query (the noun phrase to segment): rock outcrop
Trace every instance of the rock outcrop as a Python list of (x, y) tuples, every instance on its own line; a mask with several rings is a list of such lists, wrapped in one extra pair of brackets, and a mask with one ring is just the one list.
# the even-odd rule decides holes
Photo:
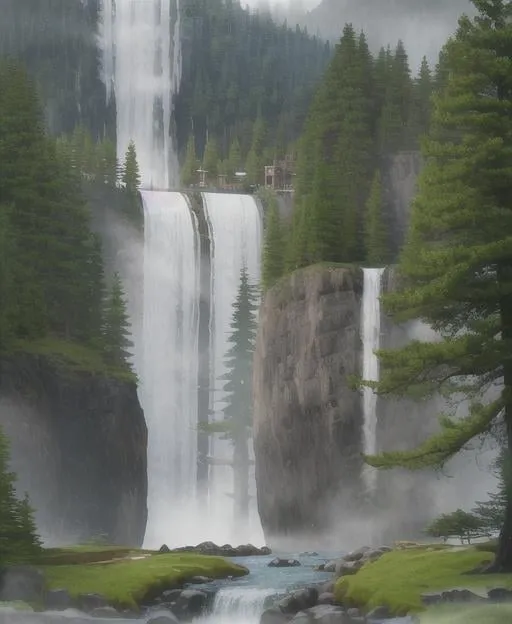
[(20, 353), (0, 360), (0, 425), (11, 442), (12, 469), (18, 474), (18, 491), (27, 491), (36, 510), (37, 523), (43, 537), (53, 543), (78, 542), (103, 536), (111, 543), (137, 546), (142, 543), (146, 522), (147, 473), (146, 468), (147, 429), (134, 382), (78, 370), (58, 364), (48, 356)]
[(297, 272), (284, 279), (267, 293), (261, 309), (254, 365), (254, 439), (259, 512), (267, 541), (276, 544), (282, 536), (304, 533), (327, 537), (327, 529), (331, 527), (333, 518), (343, 506), (356, 510), (360, 486), (362, 437), (360, 394), (350, 388), (350, 377), (360, 372), (360, 303), (362, 291), (362, 271), (357, 269), (314, 266)]

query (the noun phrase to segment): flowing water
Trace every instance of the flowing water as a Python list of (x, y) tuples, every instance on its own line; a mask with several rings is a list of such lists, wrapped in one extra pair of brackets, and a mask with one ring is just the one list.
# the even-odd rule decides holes
[[(385, 269), (364, 268), (364, 279), (363, 298), (361, 310), (361, 320), (363, 351), (362, 374), (363, 379), (369, 381), (379, 381), (379, 362), (375, 352), (380, 346), (380, 336), (381, 314), (380, 302), (382, 278)], [(375, 454), (377, 450), (377, 419), (376, 412), (377, 396), (371, 388), (363, 387), (363, 419), (364, 453), (370, 455)], [(376, 470), (370, 467), (365, 467), (364, 476), (368, 491), (374, 490), (376, 478)]]
[(102, 69), (108, 99), (115, 95), (117, 127), (117, 151), (119, 159), (123, 157), (131, 140), (135, 143), (144, 188), (166, 189), (177, 183), (179, 168), (171, 128), (174, 96), (178, 93), (181, 77), (180, 0), (101, 0), (99, 41), (102, 52)]

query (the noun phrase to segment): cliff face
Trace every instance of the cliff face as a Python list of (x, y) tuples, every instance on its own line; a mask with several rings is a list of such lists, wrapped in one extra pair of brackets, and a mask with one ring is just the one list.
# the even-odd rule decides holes
[(284, 536), (305, 533), (320, 536), (332, 527), (333, 516), (345, 505), (355, 509), (361, 486), (361, 403), (359, 393), (349, 389), (349, 377), (360, 371), (360, 302), (362, 291), (362, 271), (355, 269), (311, 267), (294, 273), (268, 292), (261, 309), (254, 365), (254, 437), (258, 506), (266, 538), (274, 545)]
[(145, 531), (147, 486), (146, 462), (147, 430), (134, 383), (59, 367), (46, 357), (32, 354), (19, 354), (2, 359), (0, 377), (0, 424), (11, 442), (12, 469), (18, 474), (18, 491), (28, 491), (35, 509), (38, 525), (43, 537), (53, 543), (88, 540), (103, 535), (112, 543), (127, 545), (141, 545)]

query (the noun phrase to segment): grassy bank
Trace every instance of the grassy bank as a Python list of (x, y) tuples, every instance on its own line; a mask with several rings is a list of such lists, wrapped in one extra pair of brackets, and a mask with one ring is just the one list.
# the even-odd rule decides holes
[(355, 575), (341, 578), (336, 585), (335, 592), (337, 599), (367, 609), (382, 605), (388, 606), (395, 615), (404, 615), (409, 612), (417, 612), (422, 611), (421, 594), (458, 587), (462, 587), (482, 591), (495, 587), (512, 587), (512, 575), (478, 575), (468, 574), (479, 566), (491, 561), (494, 555), (473, 547), (456, 547), (430, 548), (420, 547), (394, 551), (386, 554), (377, 561), (366, 565)]
[(39, 567), (44, 571), (49, 589), (66, 588), (73, 597), (86, 593), (98, 593), (104, 595), (110, 603), (120, 607), (134, 608), (143, 601), (153, 598), (166, 589), (178, 587), (194, 576), (206, 576), (212, 578), (226, 578), (230, 576), (242, 576), (248, 573), (246, 569), (222, 558), (193, 554), (161, 554), (110, 547), (91, 549), (77, 547), (70, 549), (57, 549), (46, 551)]

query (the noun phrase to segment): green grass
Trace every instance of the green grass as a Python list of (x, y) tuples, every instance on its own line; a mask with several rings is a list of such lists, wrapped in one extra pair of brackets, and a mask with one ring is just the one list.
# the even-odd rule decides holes
[(44, 549), (43, 553), (36, 563), (39, 565), (45, 566), (62, 565), (77, 565), (109, 561), (144, 554), (156, 554), (151, 551), (122, 547), (90, 545), (78, 545), (64, 548), (60, 548)]
[(337, 599), (365, 609), (369, 609), (382, 605), (388, 606), (395, 615), (404, 615), (409, 612), (418, 612), (423, 609), (420, 598), (421, 594), (458, 587), (485, 590), (495, 587), (512, 587), (512, 575), (468, 575), (467, 573), (492, 560), (494, 554), (471, 547), (462, 548), (444, 547), (430, 548), (422, 545), (422, 547), (397, 550), (386, 554), (377, 561), (366, 565), (355, 575), (341, 578), (336, 585), (335, 592)]
[[(130, 549), (78, 547), (70, 549), (54, 549), (45, 553), (47, 565), (39, 565), (45, 574), (49, 589), (66, 588), (73, 597), (86, 593), (98, 593), (104, 595), (110, 603), (118, 607), (135, 608), (144, 601), (152, 599), (164, 590), (178, 587), (194, 576), (206, 576), (212, 578), (225, 578), (229, 576), (242, 576), (248, 573), (246, 569), (222, 558), (193, 554), (153, 554), (144, 559), (132, 560), (118, 558), (131, 555), (140, 556), (149, 551), (136, 551)], [(64, 566), (63, 561), (64, 555), (69, 556), (69, 563)]]
[(108, 365), (103, 359), (100, 352), (92, 348), (69, 341), (62, 340), (55, 338), (45, 338), (34, 341), (18, 341), (13, 350), (45, 356), (56, 365), (67, 370), (77, 372), (87, 372), (134, 383), (137, 379), (134, 373), (128, 370)]

